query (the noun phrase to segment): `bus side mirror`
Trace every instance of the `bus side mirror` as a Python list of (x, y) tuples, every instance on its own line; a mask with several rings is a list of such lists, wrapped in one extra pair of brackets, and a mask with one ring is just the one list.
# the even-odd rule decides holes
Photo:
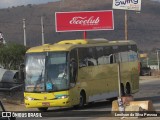
[(20, 64), (19, 68), (19, 72), (18, 76), (19, 80), (24, 82), (25, 77), (24, 72), (25, 74), (24, 70), (25, 66), (24, 64)]

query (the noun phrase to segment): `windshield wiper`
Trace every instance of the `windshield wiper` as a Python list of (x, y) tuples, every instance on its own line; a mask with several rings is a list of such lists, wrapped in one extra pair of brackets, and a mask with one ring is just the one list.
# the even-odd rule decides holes
[(34, 89), (35, 92), (36, 89), (38, 84), (41, 83), (42, 79), (43, 70), (42, 68), (41, 74), (39, 76), (37, 81), (36, 82)]

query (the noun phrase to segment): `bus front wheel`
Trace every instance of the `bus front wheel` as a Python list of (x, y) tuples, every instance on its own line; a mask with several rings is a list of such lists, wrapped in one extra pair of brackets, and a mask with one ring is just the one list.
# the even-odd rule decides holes
[(82, 107), (80, 108), (84, 107), (85, 101), (85, 95), (82, 91), (80, 95), (80, 100), (79, 107)]
[(79, 104), (73, 107), (77, 108), (83, 108), (86, 101), (86, 96), (84, 91), (83, 90), (80, 94), (80, 97)]
[(38, 108), (38, 110), (42, 112), (46, 112), (48, 109), (48, 107), (44, 107), (46, 108)]

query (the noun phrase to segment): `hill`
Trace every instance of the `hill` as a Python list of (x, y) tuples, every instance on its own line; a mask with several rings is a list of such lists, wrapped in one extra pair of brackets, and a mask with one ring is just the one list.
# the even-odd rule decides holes
[[(112, 10), (112, 1), (110, 0), (63, 0), (56, 2), (50, 2), (46, 4), (36, 5), (31, 5), (14, 7), (6, 9), (0, 9), (0, 31), (2, 31), (7, 42), (15, 42), (23, 44), (23, 30), (22, 19), (26, 19), (27, 46), (35, 46), (41, 44), (41, 30), (40, 19), (42, 15), (44, 18), (44, 25), (45, 43), (53, 43), (65, 39), (72, 39), (83, 38), (83, 32), (77, 32), (55, 33), (55, 20), (54, 16), (55, 12), (66, 11), (81, 11), (104, 10)], [(142, 8), (141, 12), (128, 11), (128, 39), (132, 39), (132, 40), (136, 41), (141, 51), (142, 50), (151, 50), (155, 48), (159, 48), (160, 44), (160, 27), (159, 23), (160, 15), (159, 11), (160, 11), (160, 2), (155, 2), (148, 0), (142, 0)], [(115, 31), (93, 31), (87, 32), (87, 38), (105, 38), (111, 40), (124, 39), (124, 10), (114, 10)]]

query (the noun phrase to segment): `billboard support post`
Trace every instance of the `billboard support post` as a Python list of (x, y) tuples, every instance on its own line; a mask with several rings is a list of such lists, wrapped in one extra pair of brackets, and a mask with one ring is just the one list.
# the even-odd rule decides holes
[(86, 41), (87, 36), (87, 32), (85, 30), (83, 33), (84, 40)]

